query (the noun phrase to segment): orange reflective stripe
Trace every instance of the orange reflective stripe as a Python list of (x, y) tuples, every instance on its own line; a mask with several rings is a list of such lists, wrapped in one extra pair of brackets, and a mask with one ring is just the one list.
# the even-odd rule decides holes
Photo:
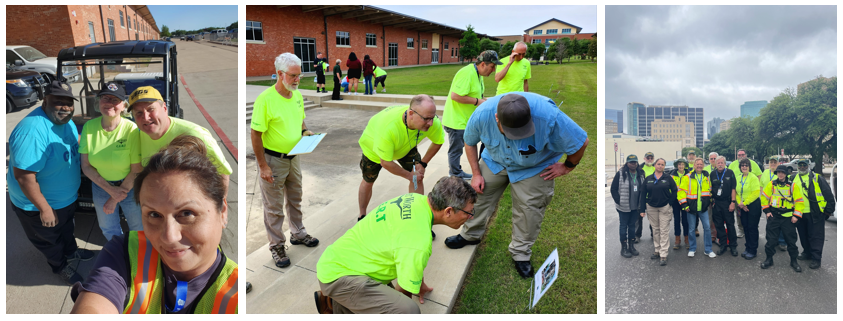
[(218, 313), (233, 314), (237, 306), (237, 291), (238, 269), (234, 269), (232, 273), (216, 294), (212, 311)]
[(158, 260), (158, 254), (147, 240), (143, 231), (137, 231), (138, 241), (138, 252), (135, 254), (129, 253), (129, 255), (137, 255), (137, 263), (135, 275), (133, 282), (134, 300), (130, 304), (128, 311), (133, 314), (146, 314), (152, 297), (157, 274)]

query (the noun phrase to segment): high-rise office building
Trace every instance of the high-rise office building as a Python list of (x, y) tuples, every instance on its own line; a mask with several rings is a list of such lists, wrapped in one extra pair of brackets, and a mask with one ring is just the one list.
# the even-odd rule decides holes
[(694, 125), (695, 146), (699, 148), (703, 147), (704, 117), (704, 113), (703, 108), (694, 108), (686, 106), (655, 106), (651, 105), (646, 107), (640, 103), (628, 103), (628, 117), (630, 125), (630, 133), (637, 133), (637, 136), (653, 136), (651, 129), (652, 122), (658, 119), (672, 119), (677, 116), (683, 116), (686, 120)]
[(606, 118), (608, 119), (605, 119), (605, 134), (615, 134), (619, 133), (618, 130), (618, 123), (611, 119)]
[(706, 127), (707, 129), (707, 139), (711, 139), (711, 137), (720, 131), (720, 124), (726, 120), (716, 117), (714, 119), (708, 122)]
[[(696, 143), (696, 139), (692, 122), (687, 121), (685, 116), (676, 116), (671, 119), (656, 119), (651, 124), (652, 138), (659, 139), (671, 142), (680, 142), (683, 148), (686, 147), (694, 147)], [(702, 144), (698, 147), (702, 148)]]
[(760, 110), (769, 103), (765, 100), (760, 101), (748, 101), (744, 103), (744, 104), (740, 106), (741, 113), (741, 117), (748, 117), (752, 118), (760, 116)]
[(627, 104), (626, 123), (627, 134), (637, 136), (642, 136), (644, 135), (639, 133), (639, 124), (638, 120), (639, 116), (639, 109), (645, 107), (643, 103), (633, 102)]
[(614, 121), (616, 124), (617, 129), (614, 133), (623, 133), (624, 128), (623, 127), (623, 111), (621, 110), (607, 109), (605, 118)]

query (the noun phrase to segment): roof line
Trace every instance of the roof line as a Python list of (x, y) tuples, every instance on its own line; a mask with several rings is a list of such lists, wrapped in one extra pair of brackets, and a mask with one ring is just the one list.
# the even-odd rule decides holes
[(582, 28), (577, 26), (570, 23), (565, 22), (555, 18), (551, 18), (551, 19), (524, 30), (524, 31), (526, 34), (529, 30), (534, 28), (552, 21), (557, 21), (561, 23), (569, 25), (576, 28), (579, 34), (582, 29)]

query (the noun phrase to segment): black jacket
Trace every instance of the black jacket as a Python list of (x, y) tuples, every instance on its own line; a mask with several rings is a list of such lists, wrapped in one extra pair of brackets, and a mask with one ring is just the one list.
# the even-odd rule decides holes
[[(709, 175), (711, 186), (711, 196), (714, 201), (724, 201), (731, 202), (731, 192), (736, 188), (737, 180), (735, 175), (732, 170), (725, 168), (725, 173), (726, 174), (720, 174), (715, 167)], [(722, 183), (722, 189), (720, 197), (716, 194)], [(721, 175), (723, 176), (723, 181), (721, 184), (720, 179)]]
[(647, 205), (654, 207), (661, 207), (669, 205), (671, 199), (676, 199), (677, 197), (678, 188), (675, 182), (668, 173), (663, 173), (657, 182), (655, 173), (645, 178), (644, 187), (640, 196), (639, 209), (640, 207), (640, 213), (645, 213)]

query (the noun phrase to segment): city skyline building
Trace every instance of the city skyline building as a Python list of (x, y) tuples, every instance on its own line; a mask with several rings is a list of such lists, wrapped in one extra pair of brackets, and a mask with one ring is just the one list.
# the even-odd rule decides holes
[(740, 108), (741, 113), (740, 116), (743, 117), (747, 117), (751, 118), (758, 117), (760, 113), (760, 110), (769, 103), (765, 100), (758, 101), (748, 101), (741, 105)]
[(707, 139), (711, 139), (711, 137), (720, 131), (720, 124), (726, 120), (718, 117), (715, 117), (715, 118), (708, 122), (706, 127), (707, 129), (707, 133), (706, 135)]
[(695, 141), (694, 146), (700, 148), (703, 146), (704, 133), (704, 109), (699, 107), (679, 106), (653, 105), (649, 105), (645, 107), (643, 103), (633, 102), (627, 104), (628, 112), (627, 123), (630, 127), (630, 134), (641, 136), (649, 137), (653, 136), (651, 129), (653, 121), (660, 119), (672, 119), (677, 116), (683, 116), (689, 122), (693, 123)]
[(610, 109), (606, 109), (606, 119), (610, 119), (614, 121), (617, 127), (616, 133), (623, 133), (624, 129), (623, 114), (623, 110)]

